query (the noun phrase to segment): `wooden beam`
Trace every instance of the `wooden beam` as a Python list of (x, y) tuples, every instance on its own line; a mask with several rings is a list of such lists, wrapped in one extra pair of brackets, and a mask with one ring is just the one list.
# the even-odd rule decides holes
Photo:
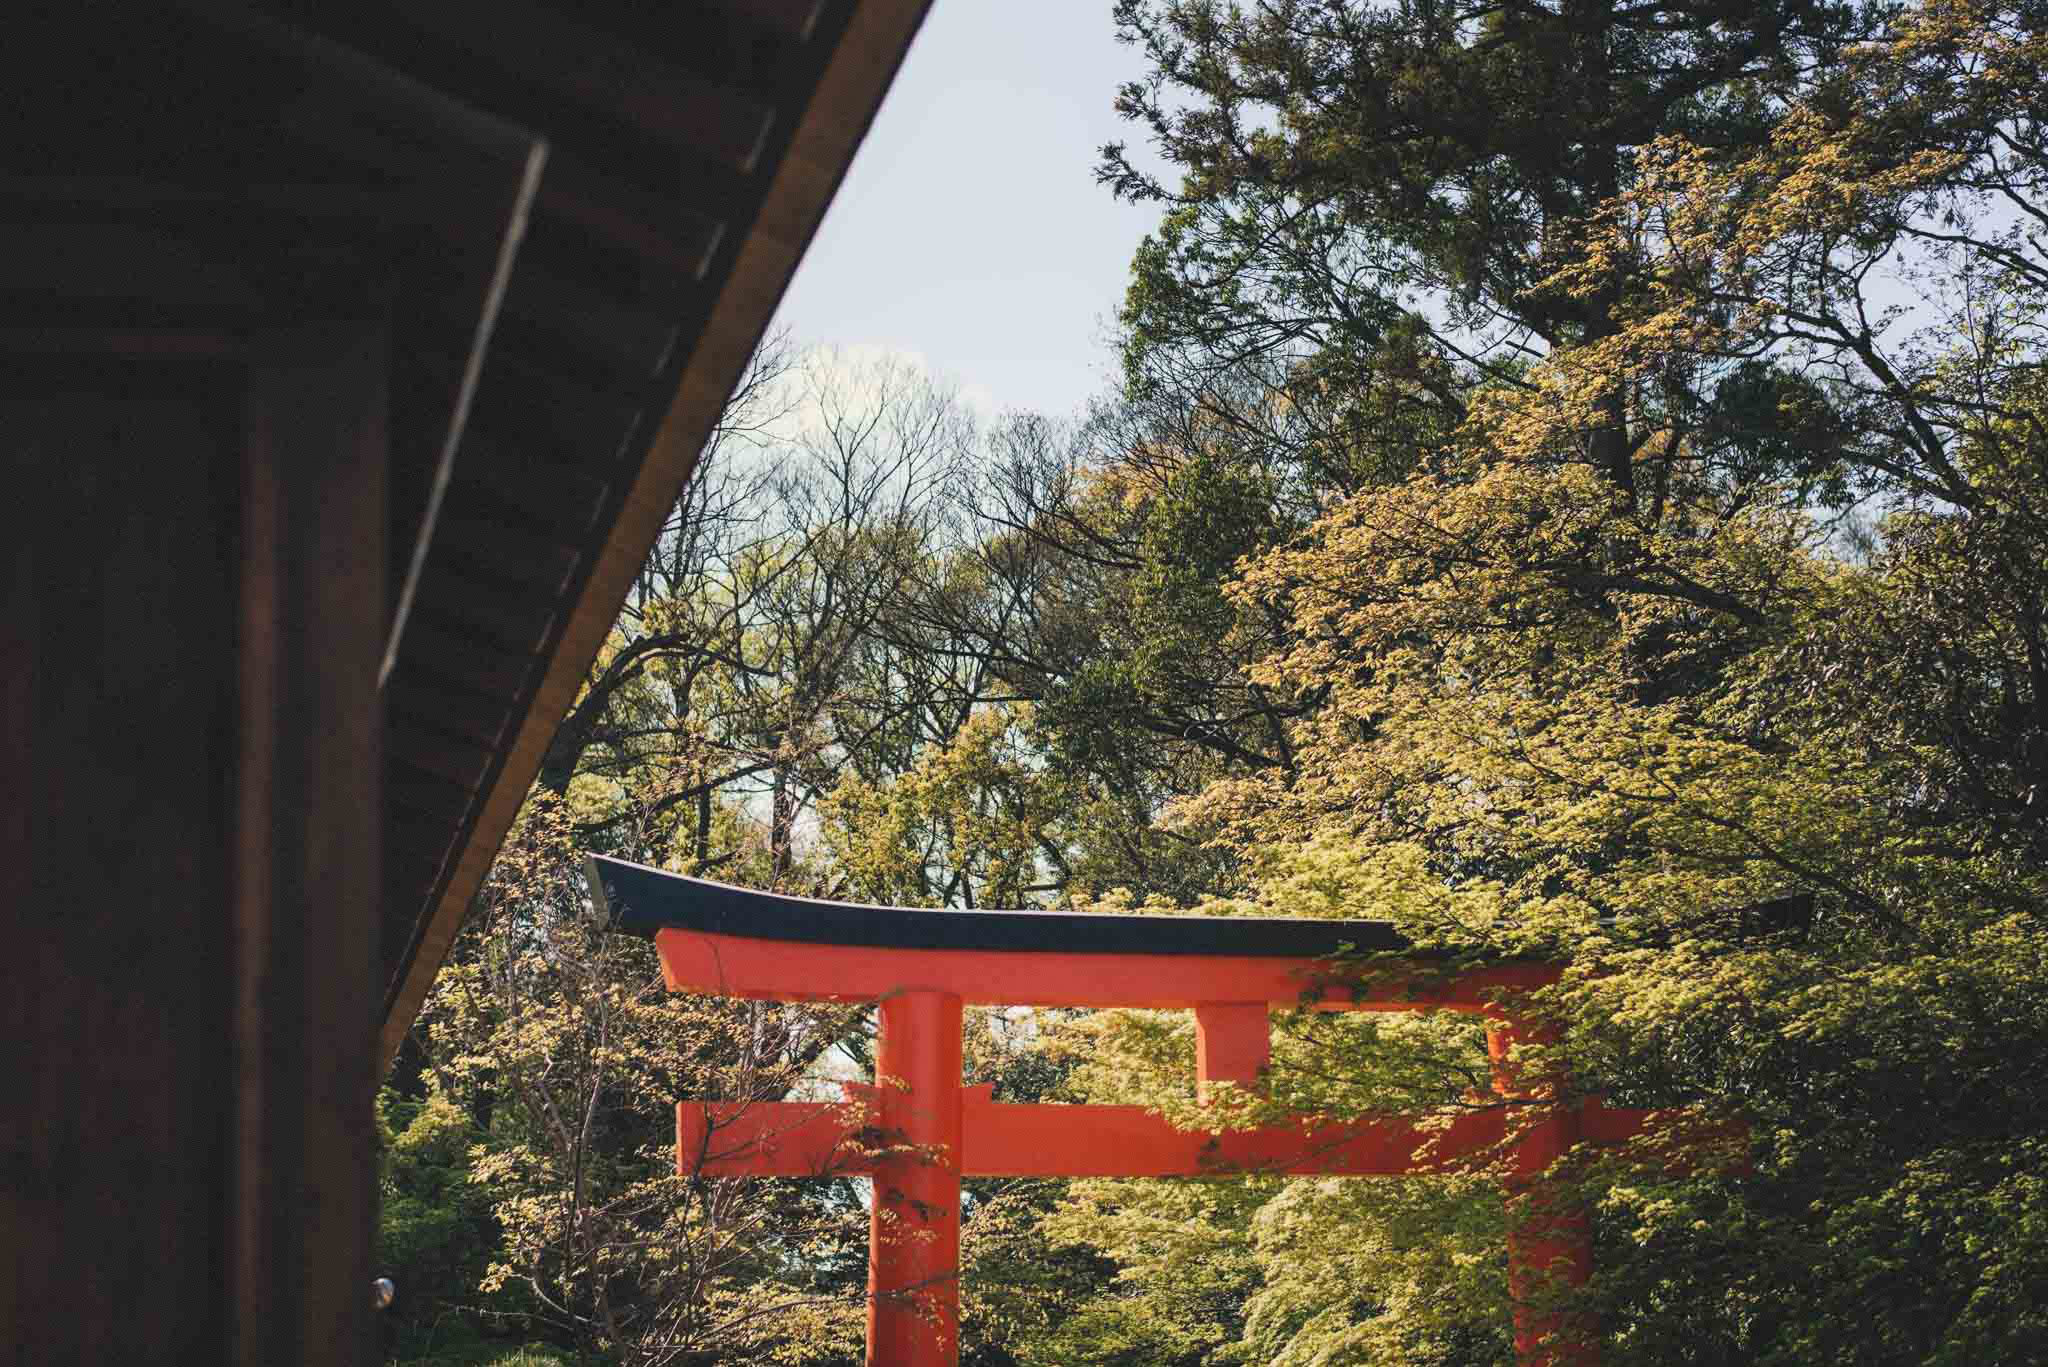
[(1248, 1089), (1259, 1085), (1271, 1059), (1269, 1006), (1264, 1001), (1241, 1002), (1204, 1002), (1196, 1004), (1197, 1078), (1202, 1099), (1207, 1102), (1212, 1083), (1225, 1082)]
[[(1556, 981), (1561, 971), (1555, 965), (1516, 963), (1466, 970), (1444, 981), (1422, 962), (1403, 980), (1379, 964), (1362, 986), (1358, 971), (1320, 958), (998, 950), (886, 949), (665, 930), (654, 937), (670, 989), (761, 1000), (862, 1002), (909, 990), (947, 991), (975, 1004), (1083, 1008), (1176, 1009), (1226, 1002), (1285, 1008), (1306, 1003), (1332, 1010), (1404, 1011), (1426, 1008), (1472, 1013), (1489, 1012), (1502, 993), (1530, 990)], [(1161, 918), (1161, 935), (1170, 934), (1175, 918)]]
[[(1299, 1176), (1391, 1177), (1445, 1172), (1484, 1156), (1503, 1142), (1507, 1121), (1502, 1108), (1485, 1109), (1426, 1122), (1396, 1117), (1245, 1131), (1179, 1130), (1158, 1113), (1136, 1106), (995, 1103), (986, 1085), (963, 1091), (960, 1174), (970, 1178), (1039, 1177), (1223, 1178), (1263, 1172)], [(871, 1173), (878, 1152), (901, 1142), (880, 1126), (873, 1087), (851, 1087), (848, 1105), (792, 1102), (683, 1103), (678, 1106), (678, 1173), (710, 1177), (817, 1177)]]
[(401, 488), (399, 563), (390, 602), (378, 677), (381, 686), (393, 672), (492, 336), (549, 154), (546, 140), (533, 131), (453, 97), (375, 57), (289, 21), (232, 0), (177, 0), (178, 6), (246, 42), (268, 58), (303, 72), (308, 94), (304, 128), (350, 123), (349, 111), (359, 111), (374, 125), (400, 130), (399, 136), (382, 140), (387, 152), (415, 143), (428, 149), (425, 167), (414, 163), (413, 175), (435, 187), (449, 180), (490, 186), (480, 195), (492, 230), (474, 245), (465, 233), (455, 253), (470, 277), (462, 291), (461, 324), (467, 334), (464, 354), (441, 401), (445, 413), (424, 476)]
[[(619, 40), (566, 11), (523, 0), (438, 0), (438, 4), (406, 7), (404, 23), (484, 58), (520, 79), (541, 86), (579, 106), (600, 110), (622, 123), (700, 150), (746, 174), (755, 170), (776, 113), (773, 95), (747, 83), (729, 87), (703, 73), (672, 64), (647, 47)], [(794, 66), (793, 40), (761, 29), (759, 59), (773, 70)], [(672, 26), (706, 25), (709, 16), (670, 17)], [(722, 69), (729, 53), (703, 53)]]
[[(972, 1178), (1041, 1177), (1223, 1178), (1262, 1173), (1302, 1176), (1386, 1177), (1440, 1174), (1509, 1153), (1510, 1108), (1497, 1106), (1427, 1118), (1384, 1116), (1246, 1131), (1178, 1129), (1156, 1112), (1132, 1105), (996, 1103), (986, 1084), (963, 1088), (960, 1175)], [(903, 1142), (885, 1129), (876, 1088), (849, 1083), (846, 1102), (683, 1102), (677, 1108), (677, 1172), (685, 1176), (818, 1178), (872, 1173), (878, 1153)], [(1659, 1135), (1684, 1147), (1668, 1164), (1673, 1171), (1692, 1172), (1690, 1152), (1739, 1142), (1747, 1132), (1739, 1122), (1705, 1123), (1688, 1112), (1610, 1108), (1588, 1099), (1579, 1110), (1584, 1142), (1608, 1148), (1642, 1135)], [(1740, 1163), (1715, 1169), (1739, 1172)]]
[(219, 1284), (231, 1198), (230, 929), (234, 789), (236, 380), (230, 364), (66, 358), (13, 358), (0, 378), (0, 451), (15, 484), (0, 514), (0, 610), (8, 626), (0, 684), (0, 761), (13, 790), (0, 805), (0, 899), (13, 934), (0, 964), (0, 1074), (8, 1081), (0, 1135), (0, 1315), (16, 1363), (220, 1362), (228, 1310)]
[(373, 110), (425, 136), (468, 153), (487, 156), (514, 168), (526, 167), (539, 140), (532, 131), (473, 106), (400, 71), (384, 61), (329, 38), (287, 18), (269, 14), (237, 0), (174, 0), (175, 5), (279, 60), (292, 63), (325, 93), (344, 102)]

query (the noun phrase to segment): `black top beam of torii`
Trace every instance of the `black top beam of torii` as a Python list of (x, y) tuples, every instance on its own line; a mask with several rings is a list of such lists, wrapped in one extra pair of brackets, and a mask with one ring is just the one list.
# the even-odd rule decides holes
[(1014, 910), (937, 910), (842, 903), (750, 889), (671, 873), (603, 855), (588, 860), (592, 896), (612, 928), (648, 936), (665, 929), (744, 938), (884, 950), (932, 949), (977, 952), (1037, 952), (1299, 958), (1410, 950), (1411, 942), (1385, 921)]
[[(1419, 950), (1388, 921), (1251, 916), (1207, 916), (1023, 910), (936, 910), (837, 902), (764, 891), (686, 876), (595, 854), (586, 861), (593, 900), (612, 928), (649, 937), (665, 929), (760, 940), (883, 950), (933, 949), (973, 952), (1038, 952), (1315, 959), (1350, 954), (1407, 952), (1417, 960), (1444, 957), (1443, 951)], [(1725, 922), (1739, 939), (1802, 929), (1814, 914), (1812, 894), (1798, 894), (1707, 915), (1702, 922)]]

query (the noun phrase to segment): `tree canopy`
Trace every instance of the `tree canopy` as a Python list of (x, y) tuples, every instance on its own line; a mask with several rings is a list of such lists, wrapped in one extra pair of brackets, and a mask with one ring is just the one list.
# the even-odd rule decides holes
[[(563, 734), (548, 822), (678, 869), (848, 898), (963, 906), (1043, 904), (1386, 919), (1451, 960), (1533, 952), (1566, 964), (1564, 981), (1519, 1004), (1555, 1027), (1528, 1055), (1588, 1095), (1746, 1122), (1742, 1157), (1665, 1138), (1568, 1156), (1555, 1172), (1593, 1211), (1598, 1271), (1575, 1301), (1600, 1319), (1607, 1363), (2022, 1363), (2040, 1358), (2048, 1299), (2048, 844), (2048, 337), (2048, 8), (1967, 0), (1899, 5), (1121, 0), (1117, 19), (1150, 68), (1120, 102), (1156, 156), (1105, 149), (1104, 182), (1161, 210), (1120, 315), (1126, 382), (1086, 415), (979, 420), (906, 375), (803, 401), (825, 417), (756, 466), (730, 457), (693, 490)], [(1512, 1360), (1497, 1154), (1432, 1180), (989, 1183), (969, 1203), (967, 1360), (987, 1364), (1472, 1364)], [(576, 924), (548, 912), (574, 889), (513, 869), (486, 915), (421, 1044), (433, 1082), (392, 1145), (411, 1235), (497, 1242), (446, 1275), (566, 1287), (541, 1211), (571, 1186), (519, 1079), (529, 1063), (584, 1057), (501, 1002), (465, 1018), (455, 999)], [(985, 1021), (971, 1030), (970, 1067), (1014, 1096), (1145, 1103), (1184, 1123), (1469, 1110), (1486, 1063), (1469, 1019), (1278, 1014), (1269, 1075), (1203, 1111), (1191, 1091), (1192, 1023), (1171, 1012)], [(723, 1360), (851, 1361), (823, 1324), (858, 1299), (838, 1245), (854, 1201), (826, 1188), (762, 1196), (824, 1241), (798, 1254), (744, 1241), (700, 1306), (805, 1283), (836, 1307), (804, 1331), (765, 1328)], [(624, 1179), (657, 1099), (740, 1080), (645, 1067), (619, 1052), (621, 1121), (598, 1170), (627, 1204), (658, 1195)], [(745, 1087), (785, 1088), (836, 1047), (865, 1059), (861, 1022), (790, 1017)], [(736, 1039), (733, 1010), (647, 998), (636, 1040)], [(688, 1183), (660, 1195), (633, 1247), (687, 1243)], [(733, 451), (793, 393), (772, 375), (732, 409)], [(583, 1288), (653, 1305), (638, 1263)], [(577, 1339), (630, 1357), (626, 1335)]]

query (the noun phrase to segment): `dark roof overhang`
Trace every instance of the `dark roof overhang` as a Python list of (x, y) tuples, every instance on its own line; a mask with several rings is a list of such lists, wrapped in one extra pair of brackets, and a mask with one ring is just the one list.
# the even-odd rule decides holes
[(385, 1058), (394, 1053), (644, 561), (823, 215), (922, 19), (930, 0), (723, 0), (678, 7), (442, 0), (434, 5), (350, 4), (324, 11), (323, 33), (485, 112), (535, 130), (546, 155), (438, 518), (425, 549), (388, 681)]
[(19, 353), (63, 347), (238, 361), (279, 311), (383, 310), (391, 336), (389, 629), (381, 668), (386, 709), (383, 904), (364, 915), (383, 952), (382, 1056), (394, 1053), (615, 617), (917, 31), (930, 0), (701, 0), (687, 5), (571, 0), (176, 0), (162, 6), (79, 0), (10, 17), (0, 67), (10, 95), (0, 112), (0, 297)]

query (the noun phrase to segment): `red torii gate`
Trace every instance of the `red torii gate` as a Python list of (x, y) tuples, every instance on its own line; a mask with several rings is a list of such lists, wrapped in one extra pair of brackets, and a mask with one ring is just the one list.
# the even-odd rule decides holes
[[(1553, 1081), (1518, 1079), (1510, 1065), (1519, 1030), (1495, 998), (1556, 981), (1555, 964), (1512, 961), (1360, 997), (1357, 984), (1334, 976), (1330, 955), (1408, 947), (1387, 923), (1022, 912), (925, 911), (823, 902), (736, 888), (602, 857), (591, 860), (590, 886), (615, 927), (653, 934), (670, 989), (773, 1001), (876, 1001), (880, 1012), (875, 1086), (848, 1086), (849, 1103), (685, 1102), (678, 1106), (678, 1171), (712, 1176), (797, 1177), (859, 1172), (873, 1178), (867, 1344), (869, 1367), (949, 1367), (957, 1363), (959, 1210), (962, 1177), (1215, 1177), (1248, 1170), (1323, 1176), (1401, 1176), (1441, 1171), (1508, 1140), (1505, 1104), (1429, 1127), (1399, 1118), (1206, 1134), (1179, 1130), (1141, 1107), (994, 1103), (989, 1088), (962, 1085), (962, 1009), (965, 1004), (1194, 1009), (1199, 1083), (1256, 1085), (1269, 1060), (1269, 1009), (1310, 1004), (1329, 1010), (1449, 1009), (1485, 1015), (1497, 1093), (1527, 1110), (1516, 1122), (1509, 1196), (1533, 1194), (1541, 1173), (1578, 1142), (1617, 1143), (1659, 1123), (1660, 1113), (1563, 1102)], [(1589, 1328), (1535, 1307), (1546, 1276), (1577, 1286), (1591, 1274), (1590, 1230), (1584, 1212), (1550, 1210), (1521, 1218), (1509, 1241), (1517, 1359), (1527, 1367), (1591, 1367), (1598, 1355)]]

